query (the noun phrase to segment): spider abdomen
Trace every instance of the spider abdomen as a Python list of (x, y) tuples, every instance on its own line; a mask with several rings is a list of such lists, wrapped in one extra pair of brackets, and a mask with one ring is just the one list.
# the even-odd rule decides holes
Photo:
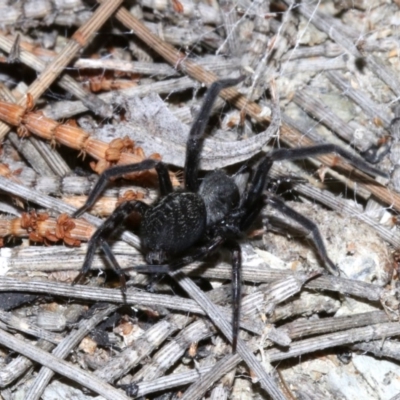
[(204, 202), (200, 196), (194, 193), (188, 192), (175, 192), (169, 194), (147, 210), (143, 218), (141, 225), (141, 236), (142, 244), (147, 251), (147, 258), (150, 263), (164, 263), (169, 256), (181, 253), (189, 248), (203, 236), (206, 228), (206, 210)]

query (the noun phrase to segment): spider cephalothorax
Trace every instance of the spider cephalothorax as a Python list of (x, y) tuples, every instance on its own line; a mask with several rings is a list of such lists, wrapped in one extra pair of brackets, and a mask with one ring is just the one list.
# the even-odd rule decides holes
[(221, 170), (210, 172), (200, 181), (198, 174), (203, 135), (210, 115), (212, 106), (219, 93), (222, 89), (241, 83), (244, 78), (227, 79), (214, 82), (207, 93), (201, 109), (190, 130), (186, 148), (186, 157), (184, 171), (184, 188), (174, 192), (167, 168), (162, 162), (149, 159), (136, 164), (118, 166), (108, 169), (102, 174), (86, 202), (73, 216), (77, 218), (92, 206), (105, 187), (109, 178), (122, 176), (134, 172), (155, 168), (159, 176), (160, 199), (150, 206), (142, 202), (134, 200), (123, 202), (116, 209), (95, 232), (89, 241), (88, 248), (83, 267), (75, 282), (89, 271), (96, 247), (100, 245), (106, 257), (120, 277), (123, 289), (125, 289), (125, 276), (105, 239), (134, 211), (139, 212), (142, 216), (140, 233), (142, 246), (147, 266), (136, 267), (138, 271), (157, 272), (167, 272), (175, 270), (191, 262), (203, 258), (222, 244), (232, 253), (232, 280), (234, 309), (233, 316), (233, 350), (236, 349), (239, 326), (239, 315), (241, 291), (241, 256), (240, 247), (237, 241), (256, 219), (265, 205), (270, 205), (297, 222), (310, 232), (310, 236), (319, 255), (331, 273), (338, 274), (338, 269), (328, 257), (322, 238), (317, 227), (313, 222), (286, 205), (282, 199), (266, 189), (270, 169), (274, 161), (300, 159), (333, 152), (345, 158), (351, 163), (368, 174), (386, 176), (384, 173), (372, 167), (363, 160), (335, 145), (328, 144), (292, 149), (277, 148), (264, 156), (251, 172), (244, 190), (239, 191), (234, 179)]

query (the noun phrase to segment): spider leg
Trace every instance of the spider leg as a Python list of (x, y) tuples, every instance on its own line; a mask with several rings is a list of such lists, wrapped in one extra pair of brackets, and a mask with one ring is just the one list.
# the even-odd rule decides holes
[(172, 192), (173, 192), (173, 188), (171, 180), (169, 174), (168, 170), (165, 164), (161, 162), (158, 162), (155, 167), (157, 174), (158, 172), (159, 187), (160, 193), (162, 197), (163, 197)]
[(265, 156), (273, 161), (301, 159), (329, 153), (336, 153), (343, 157), (355, 167), (368, 174), (374, 176), (378, 175), (387, 178), (388, 176), (385, 172), (373, 167), (361, 158), (356, 156), (339, 146), (334, 144), (322, 144), (308, 147), (292, 148), (282, 148), (273, 150)]
[(124, 272), (121, 268), (118, 262), (109, 245), (104, 239), (100, 239), (99, 242), (105, 256), (107, 260), (119, 277), (121, 286), (123, 292), (126, 292), (126, 276)]
[(267, 193), (264, 197), (265, 202), (273, 207), (282, 213), (298, 223), (306, 229), (309, 233), (312, 241), (316, 249), (318, 254), (322, 260), (329, 271), (335, 276), (339, 276), (339, 270), (329, 257), (326, 250), (322, 237), (316, 224), (312, 221), (302, 215), (290, 207), (286, 205), (284, 201), (278, 197)]
[(200, 157), (200, 152), (203, 142), (203, 135), (209, 119), (213, 105), (221, 90), (236, 85), (245, 79), (244, 75), (234, 79), (227, 79), (216, 81), (212, 83), (206, 94), (203, 104), (196, 118), (193, 123), (189, 133), (187, 144), (184, 174), (185, 188), (196, 193), (199, 185), (198, 180), (198, 173)]
[(91, 237), (88, 243), (88, 247), (83, 265), (80, 272), (73, 282), (73, 285), (79, 282), (89, 271), (92, 264), (96, 248), (100, 243), (107, 258), (120, 277), (122, 283), (121, 273), (119, 272), (121, 269), (116, 261), (115, 256), (110, 257), (111, 251), (108, 245), (104, 245), (104, 240), (134, 211), (138, 212), (143, 215), (149, 206), (146, 204), (136, 200), (134, 201), (128, 201), (121, 203), (109, 217), (98, 228)]
[[(265, 158), (259, 163), (250, 180), (247, 190), (242, 198), (241, 207), (244, 211), (239, 223), (241, 230), (247, 230), (257, 217), (263, 206), (264, 201), (262, 199), (268, 178), (268, 174), (274, 161), (301, 159), (329, 153), (336, 153), (349, 161), (352, 165), (366, 173), (372, 175), (377, 175), (387, 177), (386, 173), (371, 166), (361, 158), (355, 156), (351, 153), (336, 145), (332, 144), (323, 144), (314, 146), (299, 148), (282, 148), (273, 150), (267, 154)], [(312, 232), (313, 240), (321, 257), (330, 268), (337, 270), (326, 254), (325, 248), (319, 234), (317, 227), (313, 223), (313, 226), (303, 225)], [(296, 217), (293, 216), (299, 214), (289, 208), (294, 219), (301, 223), (303, 216)], [(282, 200), (277, 201), (277, 205), (271, 204), (277, 209)], [(317, 234), (314, 234), (316, 228)]]
[(72, 216), (76, 219), (93, 206), (97, 199), (105, 188), (110, 178), (117, 178), (129, 173), (143, 171), (155, 168), (158, 174), (160, 190), (162, 195), (167, 194), (172, 191), (172, 184), (165, 164), (156, 160), (148, 159), (139, 163), (123, 165), (112, 167), (104, 171), (100, 176), (93, 189), (90, 193), (84, 205), (77, 210)]
[(242, 262), (241, 255), (241, 250), (239, 244), (235, 241), (228, 241), (225, 246), (230, 250), (232, 259), (232, 296), (233, 312), (232, 323), (233, 329), (232, 352), (234, 353), (236, 352), (238, 336), (239, 332), (240, 320), (241, 289), (241, 279), (242, 281), (241, 266)]
[(245, 209), (245, 214), (241, 217), (240, 222), (240, 231), (244, 232), (245, 231), (251, 226), (259, 215), (261, 211), (264, 206), (264, 202), (263, 201), (259, 199), (260, 200), (254, 203), (251, 208), (249, 208)]
[[(282, 148), (273, 150), (267, 154), (257, 167), (252, 177), (247, 191), (242, 200), (242, 206), (246, 210), (252, 210), (260, 199), (265, 188), (268, 177), (268, 173), (270, 170), (274, 161), (301, 159), (329, 153), (337, 153), (348, 161), (357, 168), (370, 175), (378, 175), (383, 177), (387, 177), (386, 173), (371, 166), (361, 158), (353, 155), (353, 154), (334, 144), (322, 144), (313, 146), (300, 148)], [(248, 227), (254, 219), (247, 215), (246, 217), (248, 221), (245, 225)], [(248, 211), (248, 215), (250, 212), (256, 216), (255, 212)]]
[(273, 164), (273, 160), (267, 156), (260, 162), (251, 177), (247, 189), (243, 195), (239, 208), (245, 212), (240, 217), (238, 224), (242, 232), (248, 229), (256, 219), (264, 205), (264, 201), (262, 200), (262, 196), (265, 189), (268, 178), (268, 174)]
[(273, 161), (270, 157), (266, 156), (260, 163), (257, 167), (252, 177), (247, 190), (243, 197), (243, 201), (241, 203), (241, 207), (242, 207), (249, 212), (260, 199), (265, 188), (268, 177), (268, 173), (272, 167)]

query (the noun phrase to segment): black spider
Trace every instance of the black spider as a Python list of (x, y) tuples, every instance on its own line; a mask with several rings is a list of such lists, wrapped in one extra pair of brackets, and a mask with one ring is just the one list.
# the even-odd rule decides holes
[(234, 179), (221, 170), (210, 172), (200, 181), (199, 176), (199, 163), (204, 131), (208, 122), (212, 106), (221, 90), (241, 82), (244, 78), (228, 79), (217, 81), (210, 86), (201, 109), (191, 128), (186, 148), (186, 157), (184, 171), (184, 188), (174, 192), (167, 168), (162, 162), (149, 159), (136, 164), (117, 166), (103, 172), (83, 207), (74, 213), (74, 217), (78, 217), (91, 208), (107, 184), (108, 179), (118, 177), (130, 173), (155, 168), (159, 177), (160, 199), (151, 206), (136, 200), (122, 202), (96, 231), (88, 242), (88, 249), (82, 269), (74, 283), (78, 282), (90, 269), (96, 248), (99, 244), (107, 259), (120, 277), (123, 289), (125, 290), (125, 276), (105, 239), (134, 211), (139, 212), (142, 216), (140, 236), (147, 266), (140, 266), (133, 269), (155, 273), (163, 273), (175, 270), (193, 261), (201, 259), (223, 244), (232, 253), (233, 275), (233, 352), (236, 348), (239, 325), (239, 315), (241, 291), (241, 251), (237, 241), (256, 219), (263, 207), (267, 204), (296, 221), (309, 231), (312, 240), (319, 255), (331, 273), (338, 275), (338, 270), (328, 256), (317, 226), (310, 220), (286, 205), (283, 200), (266, 189), (269, 181), (268, 174), (274, 161), (300, 159), (333, 152), (345, 158), (356, 167), (371, 175), (387, 175), (370, 166), (363, 160), (335, 145), (325, 144), (309, 147), (290, 149), (282, 148), (271, 151), (258, 164), (251, 173), (244, 191), (241, 196)]

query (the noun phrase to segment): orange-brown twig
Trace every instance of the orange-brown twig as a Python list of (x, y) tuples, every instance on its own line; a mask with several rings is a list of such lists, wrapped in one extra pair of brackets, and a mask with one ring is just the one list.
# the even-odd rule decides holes
[[(13, 103), (3, 102), (0, 101), (0, 120), (17, 127), (18, 134), (23, 137), (32, 133), (52, 143), (58, 143), (77, 150), (84, 156), (87, 154), (99, 161), (96, 163), (92, 162), (91, 166), (94, 171), (100, 174), (111, 165), (116, 164), (128, 164), (140, 162), (146, 158), (142, 148), (135, 146), (133, 141), (127, 137), (115, 139), (108, 144), (98, 139), (91, 137), (89, 133), (78, 127), (72, 124), (62, 124), (52, 119), (46, 117), (40, 112), (30, 111), (31, 105), (30, 97), (28, 95), (28, 105), (26, 108)], [(147, 178), (155, 176), (155, 170), (129, 174), (128, 178)], [(162, 159), (159, 154), (155, 153), (147, 157), (154, 159)], [(175, 186), (180, 184), (173, 174), (171, 177)]]
[(3, 176), (7, 178), (8, 179), (10, 179), (19, 183), (19, 181), (16, 177), (20, 171), (21, 170), (13, 171), (9, 168), (9, 165), (5, 163), (0, 163), (0, 176)]
[(23, 213), (22, 218), (6, 219), (0, 219), (0, 238), (9, 237), (28, 237), (31, 241), (36, 242), (49, 244), (61, 241), (70, 246), (79, 246), (81, 241), (87, 241), (93, 233), (95, 229), (91, 224), (81, 219), (72, 219), (66, 214), (62, 214), (56, 219), (51, 217), (46, 213), (38, 213), (32, 211), (29, 213)]

